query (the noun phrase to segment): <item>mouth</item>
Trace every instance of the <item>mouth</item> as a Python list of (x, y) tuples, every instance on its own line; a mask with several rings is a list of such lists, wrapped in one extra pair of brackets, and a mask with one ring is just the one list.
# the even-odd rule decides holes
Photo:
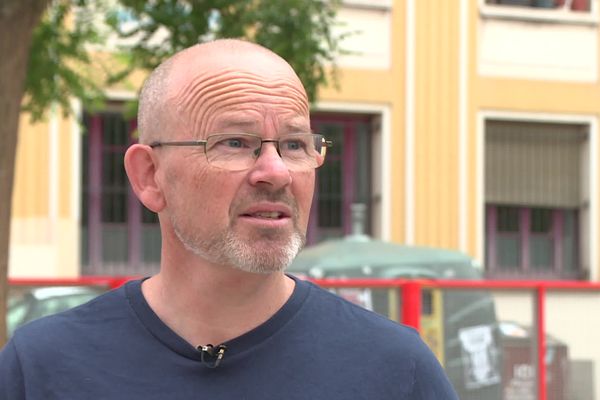
[(262, 219), (272, 220), (276, 220), (289, 217), (282, 212), (276, 211), (258, 211), (260, 212), (248, 213), (242, 214), (243, 217), (257, 218)]
[(257, 204), (242, 211), (239, 215), (240, 218), (248, 223), (254, 224), (258, 226), (271, 227), (275, 227), (286, 226), (292, 219), (292, 212), (290, 208), (283, 204), (269, 203), (265, 203), (261, 204)]

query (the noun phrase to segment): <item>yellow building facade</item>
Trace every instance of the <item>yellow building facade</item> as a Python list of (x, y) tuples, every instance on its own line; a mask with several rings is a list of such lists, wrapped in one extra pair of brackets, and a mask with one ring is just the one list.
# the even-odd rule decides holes
[[(471, 255), (494, 277), (522, 277), (598, 279), (598, 118), (600, 114), (598, 0), (555, 2), (484, 0), (347, 0), (340, 11), (340, 31), (354, 31), (343, 45), (349, 52), (339, 58), (339, 86), (322, 89), (314, 108), (315, 126), (338, 137), (343, 150), (333, 157), (341, 176), (323, 175), (310, 231), (313, 242), (347, 233), (350, 203), (368, 202), (369, 231), (373, 236), (399, 243), (458, 249)], [(99, 270), (81, 268), (90, 248), (81, 244), (89, 208), (82, 199), (86, 183), (81, 174), (94, 174), (95, 168), (83, 148), (92, 138), (90, 126), (54, 110), (43, 123), (31, 125), (25, 115), (21, 122), (13, 202), (10, 276), (75, 276)], [(112, 105), (134, 97), (137, 82), (108, 90)], [(85, 112), (74, 98), (73, 104), (81, 117)], [(330, 219), (331, 210), (340, 209), (340, 215)], [(101, 269), (109, 273), (123, 270)]]

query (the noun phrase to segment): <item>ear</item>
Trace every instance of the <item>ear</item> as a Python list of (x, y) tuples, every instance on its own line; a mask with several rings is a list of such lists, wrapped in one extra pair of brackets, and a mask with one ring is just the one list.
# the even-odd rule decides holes
[(133, 144), (127, 150), (125, 154), (124, 161), (125, 169), (134, 192), (141, 202), (150, 210), (158, 213), (165, 207), (166, 203), (157, 175), (157, 162), (154, 157), (153, 151), (149, 146), (140, 144)]

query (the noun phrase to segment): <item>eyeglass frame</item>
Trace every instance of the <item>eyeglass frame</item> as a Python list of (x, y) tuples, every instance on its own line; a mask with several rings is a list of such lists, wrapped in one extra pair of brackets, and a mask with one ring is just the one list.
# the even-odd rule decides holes
[[(260, 139), (260, 146), (253, 151), (259, 150), (256, 156), (257, 159), (260, 155), (262, 150), (262, 145), (265, 143), (274, 143), (278, 154), (285, 163), (285, 160), (282, 156), (280, 150), (279, 143), (282, 138), (274, 139), (265, 139), (256, 134), (250, 133), (243, 133), (234, 132), (230, 133), (216, 133), (208, 135), (205, 139), (178, 141), (154, 141), (148, 144), (149, 147), (153, 149), (160, 147), (167, 147), (171, 146), (180, 147), (193, 147), (200, 146), (204, 147), (204, 153), (207, 158), (207, 162), (212, 165), (208, 158), (206, 151), (206, 147), (209, 138), (224, 135), (232, 135), (230, 136), (240, 135), (254, 137)], [(325, 139), (324, 135), (311, 132), (297, 132), (294, 133), (283, 135), (283, 138), (297, 134), (302, 134), (321, 137), (322, 143), (322, 147), (325, 148), (325, 153), (322, 155), (324, 160), (326, 153), (326, 149), (333, 147), (333, 141)], [(322, 164), (311, 168), (315, 169), (318, 168), (324, 164)], [(234, 171), (242, 171), (251, 167), (239, 170), (231, 170)], [(219, 168), (228, 169), (221, 167), (216, 167)]]

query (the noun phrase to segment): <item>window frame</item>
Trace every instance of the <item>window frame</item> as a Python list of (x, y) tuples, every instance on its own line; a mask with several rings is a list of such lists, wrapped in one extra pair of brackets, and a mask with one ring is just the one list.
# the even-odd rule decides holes
[(479, 12), (481, 17), (485, 19), (497, 19), (527, 21), (577, 25), (598, 25), (599, 21), (597, 5), (596, 0), (587, 0), (591, 3), (589, 11), (584, 11), (559, 8), (550, 8), (522, 5), (498, 4), (489, 4), (484, 0), (479, 0)]
[[(358, 163), (356, 152), (359, 145), (358, 132), (358, 124), (370, 124), (374, 115), (364, 113), (350, 114), (330, 112), (318, 112), (311, 114), (311, 125), (316, 133), (324, 134), (322, 127), (328, 125), (338, 126), (341, 130), (343, 138), (342, 144), (334, 141), (333, 146), (342, 146), (342, 152), (336, 155), (329, 151), (325, 163), (321, 168), (330, 168), (331, 163), (338, 162), (341, 168), (341, 174), (340, 178), (341, 190), (339, 194), (340, 200), (340, 213), (341, 225), (337, 227), (323, 227), (319, 225), (319, 200), (321, 196), (319, 189), (319, 169), (316, 174), (315, 191), (311, 208), (307, 236), (307, 244), (312, 245), (329, 238), (346, 236), (352, 232), (352, 221), (351, 204), (357, 201), (357, 185), (355, 173)], [(373, 189), (369, 186), (366, 203), (367, 208), (364, 229), (366, 234), (371, 234), (371, 209), (373, 198)], [(370, 143), (368, 149), (362, 149), (368, 152), (368, 166), (367, 175), (372, 176), (372, 136), (370, 132), (368, 139)], [(325, 133), (325, 139), (329, 139)]]
[[(486, 254), (486, 273), (489, 278), (520, 278), (543, 279), (561, 279), (568, 278), (579, 279), (585, 277), (578, 250), (574, 255), (574, 269), (566, 269), (564, 263), (564, 247), (565, 241), (564, 232), (564, 225), (566, 213), (573, 210), (557, 208), (549, 208), (552, 212), (552, 227), (548, 233), (539, 233), (531, 232), (531, 215), (533, 210), (547, 207), (533, 207), (496, 204), (486, 204), (486, 236), (485, 240)], [(552, 264), (546, 268), (537, 268), (531, 264), (531, 239), (537, 236), (548, 236), (552, 241)], [(513, 237), (518, 239), (520, 254), (518, 266), (500, 265), (498, 261), (497, 243), (499, 237)], [(518, 209), (519, 215), (519, 222), (518, 231), (514, 233), (504, 233), (498, 231), (498, 208), (503, 206), (514, 207)], [(580, 237), (575, 233), (574, 240), (575, 248), (579, 248)]]
[[(108, 275), (115, 273), (122, 274), (126, 271), (135, 274), (148, 274), (157, 270), (159, 261), (148, 262), (143, 251), (143, 230), (146, 225), (158, 225), (157, 221), (148, 222), (144, 220), (144, 207), (137, 198), (125, 175), (123, 185), (125, 199), (124, 204), (125, 221), (106, 221), (102, 211), (106, 196), (110, 191), (104, 180), (104, 162), (106, 153), (123, 154), (130, 145), (136, 142), (135, 133), (137, 129), (137, 123), (135, 119), (126, 118), (116, 105), (116, 111), (112, 108), (98, 112), (86, 113), (83, 122), (87, 127), (87, 149), (81, 151), (88, 154), (82, 158), (82, 164), (86, 164), (82, 169), (82, 214), (81, 225), (87, 229), (87, 235), (79, 240), (87, 242), (79, 244), (82, 248), (86, 245), (87, 251), (82, 253), (80, 263), (83, 274)], [(117, 261), (113, 260), (107, 260), (104, 254), (104, 248), (103, 229), (112, 226), (125, 228), (127, 233), (126, 259)], [(105, 125), (109, 119), (121, 114), (127, 133), (126, 143), (120, 144), (106, 144), (103, 138), (108, 129)], [(125, 174), (124, 170), (120, 171)]]

